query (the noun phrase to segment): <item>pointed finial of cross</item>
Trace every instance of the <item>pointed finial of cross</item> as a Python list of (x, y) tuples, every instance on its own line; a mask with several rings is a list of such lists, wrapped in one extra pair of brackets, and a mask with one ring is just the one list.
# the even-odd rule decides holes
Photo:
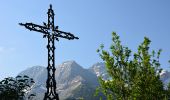
[(50, 4), (50, 9), (52, 9), (52, 4)]

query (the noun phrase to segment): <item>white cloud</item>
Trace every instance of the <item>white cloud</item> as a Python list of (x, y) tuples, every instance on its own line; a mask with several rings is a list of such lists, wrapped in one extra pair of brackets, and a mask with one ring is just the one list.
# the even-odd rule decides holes
[(9, 47), (4, 47), (0, 46), (0, 65), (4, 65), (2, 64), (4, 63), (10, 59), (12, 58), (10, 57), (13, 57), (15, 53), (15, 48)]
[(0, 47), (0, 54), (3, 54), (5, 52), (5, 48), (4, 47)]
[(15, 51), (15, 48), (11, 47), (4, 47), (0, 46), (0, 51), (1, 55), (3, 53), (9, 53)]
[(16, 51), (15, 50), (15, 48), (11, 47), (9, 48), (8, 48), (10, 52)]
[(0, 47), (0, 53), (4, 51), (4, 47)]

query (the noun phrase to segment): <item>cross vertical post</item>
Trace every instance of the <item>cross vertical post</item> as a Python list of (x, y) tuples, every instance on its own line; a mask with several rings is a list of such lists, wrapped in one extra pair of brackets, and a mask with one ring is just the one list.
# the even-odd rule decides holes
[(48, 60), (47, 73), (47, 77), (46, 86), (47, 90), (44, 97), (44, 100), (59, 100), (59, 97), (56, 91), (57, 87), (56, 88), (55, 72), (56, 68), (55, 67), (55, 40), (59, 41), (59, 37), (62, 38), (69, 39), (67, 40), (79, 39), (79, 38), (74, 36), (73, 34), (66, 32), (65, 32), (58, 30), (58, 26), (54, 26), (54, 12), (52, 8), (52, 5), (50, 5), (50, 9), (49, 7), (47, 14), (48, 14), (48, 24), (44, 23), (43, 26), (42, 26), (35, 24), (31, 23), (27, 23), (23, 24), (24, 23), (18, 23), (22, 26), (25, 26), (25, 28), (29, 29), (31, 32), (32, 30), (38, 32), (43, 33), (43, 38), (47, 38), (48, 40), (47, 48), (48, 50)]

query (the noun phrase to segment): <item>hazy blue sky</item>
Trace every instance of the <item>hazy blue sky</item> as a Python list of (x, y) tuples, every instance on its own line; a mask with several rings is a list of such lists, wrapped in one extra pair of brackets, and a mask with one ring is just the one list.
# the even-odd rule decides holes
[(159, 50), (159, 48), (163, 49), (162, 55), (160, 60), (163, 68), (169, 69), (168, 61), (170, 57), (170, 0), (14, 0), (1, 0), (0, 5), (0, 72), (0, 79), (9, 76), (15, 76), (19, 72), (29, 67), (37, 65), (47, 66), (47, 48), (46, 50), (47, 39), (42, 38), (42, 34), (35, 32), (30, 31), (18, 25), (19, 22), (33, 22), (42, 25), (43, 22), (47, 22), (47, 11), (49, 7), (49, 3), (53, 5), (53, 9), (55, 13), (55, 25), (58, 25), (60, 30), (73, 33), (81, 39), (70, 41), (62, 39), (58, 42), (56, 42), (56, 65), (68, 60), (74, 60), (81, 65), (86, 68), (87, 68), (94, 64), (94, 63), (102, 61), (96, 52), (96, 50), (99, 46), (102, 43), (109, 47), (111, 43), (111, 34), (114, 30), (120, 37), (123, 45), (127, 46), (134, 51), (137, 51), (136, 47), (143, 41), (144, 36), (149, 37), (152, 41), (151, 45), (151, 49)]

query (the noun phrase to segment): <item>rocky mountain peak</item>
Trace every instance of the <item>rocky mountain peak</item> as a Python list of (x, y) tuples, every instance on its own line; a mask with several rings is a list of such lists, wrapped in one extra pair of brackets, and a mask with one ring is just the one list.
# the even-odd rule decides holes
[(80, 65), (76, 63), (77, 62), (72, 60), (70, 61), (66, 61), (56, 67), (56, 72), (59, 72), (55, 74), (59, 75), (57, 74), (60, 74), (58, 73), (66, 75), (73, 74), (80, 74), (78, 73), (84, 71), (84, 68), (80, 66)]
[(27, 75), (32, 78), (37, 76), (39, 74), (37, 73), (42, 73), (46, 68), (42, 66), (32, 66), (34, 67), (30, 67), (23, 71), (18, 74), (21, 75)]
[(105, 64), (103, 62), (99, 62), (97, 63), (93, 65), (91, 65), (93, 66), (89, 68), (90, 71), (94, 73), (97, 77), (101, 76), (103, 79), (107, 79), (108, 77), (108, 75), (106, 71)]

